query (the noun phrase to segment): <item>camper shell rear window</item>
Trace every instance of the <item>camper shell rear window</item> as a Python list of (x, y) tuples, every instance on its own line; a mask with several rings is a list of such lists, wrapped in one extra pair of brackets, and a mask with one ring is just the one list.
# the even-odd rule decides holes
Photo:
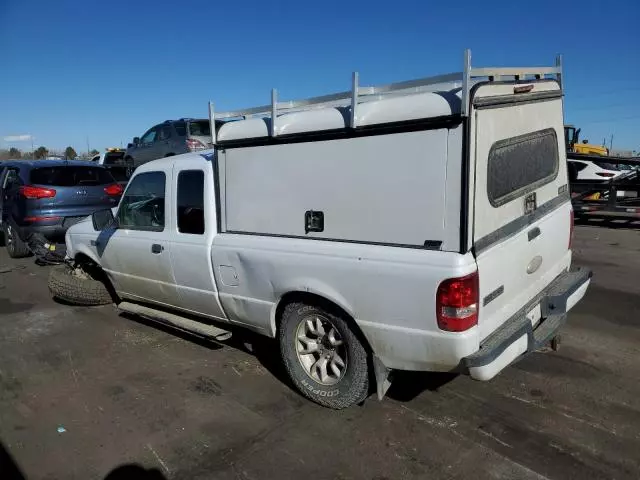
[(498, 207), (524, 195), (555, 179), (558, 173), (559, 163), (558, 140), (554, 128), (550, 128), (498, 141), (492, 145), (489, 153), (488, 164), (487, 192), (490, 203), (494, 207)]

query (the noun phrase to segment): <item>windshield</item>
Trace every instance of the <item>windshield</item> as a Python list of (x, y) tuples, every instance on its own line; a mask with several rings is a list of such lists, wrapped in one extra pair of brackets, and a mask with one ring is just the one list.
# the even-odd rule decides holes
[(109, 152), (105, 154), (104, 162), (104, 165), (114, 165), (123, 164), (125, 152), (121, 151), (116, 151), (118, 152)]
[(43, 167), (33, 169), (30, 174), (30, 183), (38, 185), (55, 186), (62, 187), (107, 185), (115, 182), (113, 176), (106, 170), (100, 167), (86, 166), (57, 166), (53, 167)]
[(202, 120), (198, 121), (193, 121), (189, 122), (189, 134), (193, 136), (210, 136), (211, 134), (210, 128), (210, 124), (208, 120)]

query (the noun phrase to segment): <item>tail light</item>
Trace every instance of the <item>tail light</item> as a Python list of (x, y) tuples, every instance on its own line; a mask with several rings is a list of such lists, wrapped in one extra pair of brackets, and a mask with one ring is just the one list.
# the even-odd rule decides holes
[(189, 150), (190, 151), (194, 151), (205, 150), (206, 146), (200, 141), (196, 139), (187, 139), (186, 141), (186, 145)]
[(61, 217), (59, 216), (35, 216), (33, 217), (24, 217), (23, 221), (32, 223), (37, 222), (57, 221), (61, 219)]
[(568, 245), (568, 249), (571, 250), (572, 246), (572, 242), (574, 229), (574, 212), (572, 208), (570, 211), (570, 232)]
[(610, 178), (615, 176), (616, 175), (615, 173), (607, 172), (595, 172), (595, 174), (601, 177)]
[(56, 190), (48, 188), (27, 185), (19, 187), (19, 194), (28, 199), (32, 199), (53, 198), (56, 194)]
[(436, 298), (437, 320), (439, 328), (446, 331), (457, 332), (461, 332), (469, 329), (478, 324), (479, 292), (479, 277), (477, 271), (469, 275), (460, 278), (448, 279), (444, 281), (439, 285)]
[(111, 184), (104, 188), (104, 191), (107, 195), (112, 196), (118, 196), (122, 194), (123, 192), (123, 187), (120, 185), (116, 183), (112, 184)]

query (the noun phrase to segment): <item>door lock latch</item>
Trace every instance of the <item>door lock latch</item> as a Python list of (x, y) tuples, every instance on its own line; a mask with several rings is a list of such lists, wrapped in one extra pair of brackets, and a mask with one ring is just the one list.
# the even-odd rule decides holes
[(324, 229), (324, 213), (321, 211), (317, 211), (309, 210), (305, 212), (305, 233), (314, 232), (322, 232)]

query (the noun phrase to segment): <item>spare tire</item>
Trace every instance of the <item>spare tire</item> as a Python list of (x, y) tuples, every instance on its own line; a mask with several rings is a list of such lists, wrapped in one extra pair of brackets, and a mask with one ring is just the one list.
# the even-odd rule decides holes
[(113, 303), (112, 296), (104, 282), (91, 276), (79, 267), (74, 269), (65, 264), (51, 269), (48, 282), (49, 289), (53, 297), (75, 305), (86, 306), (95, 306)]

